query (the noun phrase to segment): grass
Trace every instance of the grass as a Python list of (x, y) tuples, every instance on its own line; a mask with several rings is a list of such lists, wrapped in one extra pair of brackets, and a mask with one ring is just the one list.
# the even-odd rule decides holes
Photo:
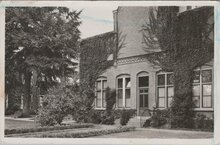
[(16, 129), (6, 129), (5, 131), (5, 135), (12, 134), (28, 133), (35, 132), (42, 132), (46, 131), (61, 130), (71, 129), (82, 128), (86, 128), (93, 127), (93, 125), (89, 124), (77, 124), (73, 125), (59, 126), (44, 127), (32, 128)]
[(25, 121), (19, 120), (5, 119), (5, 129), (15, 129), (24, 128), (22, 129), (27, 128), (35, 128), (40, 126), (33, 121)]

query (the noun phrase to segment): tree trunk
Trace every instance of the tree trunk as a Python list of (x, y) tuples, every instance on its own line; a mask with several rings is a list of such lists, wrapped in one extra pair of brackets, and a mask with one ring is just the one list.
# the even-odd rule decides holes
[(173, 102), (171, 106), (171, 127), (174, 128), (178, 127), (183, 128), (188, 128), (192, 127), (193, 122), (192, 121), (194, 115), (193, 113), (192, 106), (193, 108), (192, 95), (192, 84), (193, 70), (190, 69), (184, 66), (180, 67), (178, 67), (178, 68), (174, 70), (174, 98)]
[(28, 116), (30, 112), (30, 99), (31, 85), (31, 72), (26, 72), (25, 77), (25, 86), (24, 95), (23, 100), (24, 98), (23, 105), (23, 114), (24, 116)]

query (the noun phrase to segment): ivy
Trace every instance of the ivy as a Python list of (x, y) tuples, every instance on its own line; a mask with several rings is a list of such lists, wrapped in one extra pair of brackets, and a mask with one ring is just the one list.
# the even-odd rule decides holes
[(171, 123), (172, 127), (191, 127), (192, 121), (193, 116), (194, 116), (192, 108), (193, 107), (192, 98), (192, 90), (193, 70), (198, 67), (212, 60), (214, 56), (214, 51), (213, 32), (214, 24), (213, 17), (214, 11), (213, 7), (203, 7), (181, 13), (178, 13), (178, 7), (160, 7), (156, 10), (151, 10), (149, 14), (149, 23), (143, 26), (143, 35), (144, 41), (146, 45), (146, 49), (149, 50), (149, 48), (160, 50), (158, 53), (152, 52), (148, 55), (148, 60), (153, 64), (159, 66), (166, 71), (174, 71), (174, 95), (173, 102), (171, 105)]

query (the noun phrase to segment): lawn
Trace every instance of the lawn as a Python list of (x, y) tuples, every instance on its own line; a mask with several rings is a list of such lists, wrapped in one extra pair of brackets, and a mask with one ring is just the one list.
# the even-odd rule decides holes
[(5, 120), (5, 129), (11, 129), (26, 128), (34, 128), (39, 126), (33, 121), (20, 120), (6, 119)]
[(209, 138), (213, 138), (213, 134), (212, 132), (196, 131), (191, 131), (179, 130), (175, 130), (157, 129), (140, 128), (136, 128), (136, 130), (131, 132), (125, 132), (113, 134), (104, 135), (98, 136), (93, 137), (96, 138), (165, 138), (167, 139), (171, 138), (188, 139), (198, 139)]

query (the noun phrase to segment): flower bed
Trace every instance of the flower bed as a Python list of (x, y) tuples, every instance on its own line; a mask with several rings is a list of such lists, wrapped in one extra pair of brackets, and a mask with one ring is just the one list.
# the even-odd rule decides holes
[(12, 134), (28, 133), (35, 132), (51, 131), (56, 130), (62, 130), (69, 129), (82, 128), (86, 128), (93, 127), (93, 125), (91, 124), (77, 124), (75, 125), (71, 125), (61, 126), (45, 127), (34, 128), (26, 129), (6, 129), (5, 131), (5, 135)]

